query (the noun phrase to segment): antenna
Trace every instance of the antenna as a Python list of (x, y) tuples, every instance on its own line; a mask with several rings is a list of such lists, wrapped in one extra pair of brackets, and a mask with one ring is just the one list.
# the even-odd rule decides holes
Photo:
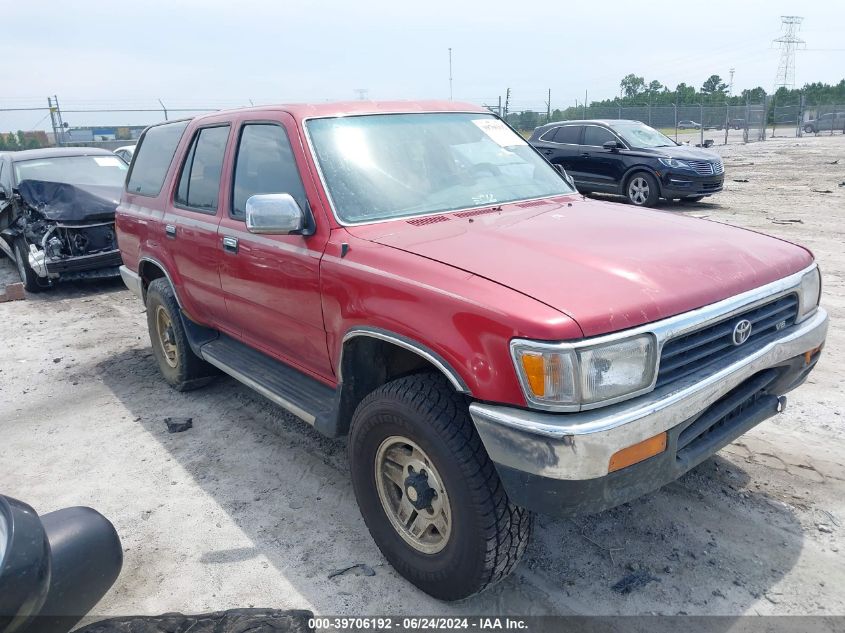
[(449, 66), (449, 97), (450, 101), (453, 100), (453, 88), (452, 65), (452, 48), (450, 47), (448, 48)]
[(795, 53), (798, 47), (805, 46), (806, 42), (797, 36), (804, 17), (798, 16), (781, 16), (783, 36), (772, 41), (779, 44), (780, 52), (780, 61), (774, 87), (775, 92), (780, 86), (790, 89), (795, 87)]

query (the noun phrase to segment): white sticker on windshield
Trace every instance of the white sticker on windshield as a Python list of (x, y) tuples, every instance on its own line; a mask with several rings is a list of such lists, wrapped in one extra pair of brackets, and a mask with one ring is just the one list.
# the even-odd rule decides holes
[(123, 163), (117, 157), (109, 156), (93, 156), (94, 160), (99, 166), (108, 167), (120, 167)]
[(525, 140), (506, 126), (501, 120), (492, 118), (475, 119), (471, 121), (497, 144), (503, 147), (508, 147), (528, 144)]

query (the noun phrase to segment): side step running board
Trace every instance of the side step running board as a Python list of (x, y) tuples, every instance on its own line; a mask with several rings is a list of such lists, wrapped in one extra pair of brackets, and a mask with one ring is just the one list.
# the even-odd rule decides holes
[(320, 430), (331, 427), (336, 414), (336, 403), (335, 390), (291, 367), (227, 336), (222, 334), (216, 339), (202, 344), (199, 348), (202, 358), (219, 369)]

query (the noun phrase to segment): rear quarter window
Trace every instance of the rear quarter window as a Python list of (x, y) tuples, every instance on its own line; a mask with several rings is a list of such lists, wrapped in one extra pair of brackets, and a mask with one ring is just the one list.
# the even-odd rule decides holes
[(189, 121), (180, 121), (151, 127), (145, 132), (139, 142), (128, 178), (126, 189), (130, 193), (153, 197), (158, 196), (180, 140)]

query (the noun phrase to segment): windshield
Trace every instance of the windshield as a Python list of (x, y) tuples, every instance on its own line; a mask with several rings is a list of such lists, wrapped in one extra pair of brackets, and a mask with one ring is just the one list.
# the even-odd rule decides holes
[(314, 119), (307, 122), (308, 131), (335, 210), (340, 220), (347, 223), (365, 222), (400, 217), (441, 212), (569, 193), (573, 191), (558, 173), (529, 146), (526, 141), (493, 116), (479, 113), (414, 113)]
[[(612, 127), (632, 148), (676, 147), (677, 144), (667, 137), (653, 128), (644, 124), (636, 122), (628, 123), (614, 123)], [(686, 123), (691, 123), (691, 121), (686, 121)]]
[(14, 163), (15, 179), (19, 183), (25, 180), (36, 180), (69, 184), (74, 185), (92, 185), (122, 187), (128, 166), (116, 156), (111, 155), (98, 155), (96, 156), (67, 156), (28, 160)]

